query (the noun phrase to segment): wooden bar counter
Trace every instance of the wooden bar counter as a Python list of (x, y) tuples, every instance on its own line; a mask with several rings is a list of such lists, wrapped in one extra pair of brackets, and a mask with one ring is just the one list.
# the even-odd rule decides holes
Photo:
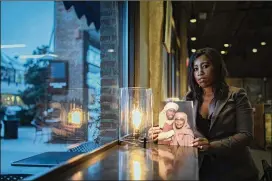
[(83, 154), (69, 160), (65, 163), (58, 166), (44, 173), (30, 177), (26, 180), (198, 180), (198, 153), (196, 148), (190, 147), (183, 147), (149, 144), (146, 148), (124, 144), (118, 144), (118, 141), (114, 141), (92, 152)]

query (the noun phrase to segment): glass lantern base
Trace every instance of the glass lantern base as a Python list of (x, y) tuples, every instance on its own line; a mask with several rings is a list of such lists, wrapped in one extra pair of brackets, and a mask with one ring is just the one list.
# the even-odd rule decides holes
[(144, 146), (142, 147), (146, 148), (147, 141), (148, 142), (146, 137), (141, 137), (137, 134), (132, 134), (134, 135), (130, 135), (126, 136), (119, 140), (119, 144), (121, 144), (123, 142), (139, 146)]

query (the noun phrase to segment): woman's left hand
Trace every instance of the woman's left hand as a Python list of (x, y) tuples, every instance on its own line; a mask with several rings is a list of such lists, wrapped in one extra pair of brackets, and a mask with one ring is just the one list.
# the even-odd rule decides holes
[(209, 149), (210, 145), (209, 140), (205, 138), (198, 138), (194, 139), (194, 141), (192, 143), (193, 148), (194, 147), (198, 147), (201, 151), (205, 151)]

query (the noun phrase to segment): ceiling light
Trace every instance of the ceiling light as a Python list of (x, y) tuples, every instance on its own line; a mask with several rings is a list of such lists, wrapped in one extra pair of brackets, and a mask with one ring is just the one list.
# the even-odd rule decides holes
[(252, 51), (253, 53), (257, 53), (257, 49), (255, 48), (253, 48)]
[(12, 44), (10, 45), (1, 45), (1, 49), (4, 48), (22, 48), (27, 46), (24, 44)]
[(114, 52), (114, 49), (108, 49), (107, 51), (111, 53)]
[(261, 45), (264, 46), (266, 45), (266, 42), (261, 42)]
[(194, 18), (193, 18), (191, 19), (190, 20), (191, 23), (196, 23), (198, 21)]
[(226, 51), (221, 51), (221, 54), (226, 54)]
[(226, 48), (229, 47), (229, 44), (224, 44), (224, 48), (225, 46)]
[(192, 41), (196, 41), (196, 37), (191, 37), (191, 39)]
[(194, 52), (192, 53), (196, 52), (196, 49), (192, 49), (191, 52)]

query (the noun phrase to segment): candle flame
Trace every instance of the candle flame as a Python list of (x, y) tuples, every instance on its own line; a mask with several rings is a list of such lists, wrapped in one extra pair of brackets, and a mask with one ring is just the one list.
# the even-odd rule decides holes
[(137, 110), (133, 110), (132, 113), (132, 118), (133, 124), (135, 129), (139, 129), (142, 117), (142, 115), (140, 111), (136, 109)]

